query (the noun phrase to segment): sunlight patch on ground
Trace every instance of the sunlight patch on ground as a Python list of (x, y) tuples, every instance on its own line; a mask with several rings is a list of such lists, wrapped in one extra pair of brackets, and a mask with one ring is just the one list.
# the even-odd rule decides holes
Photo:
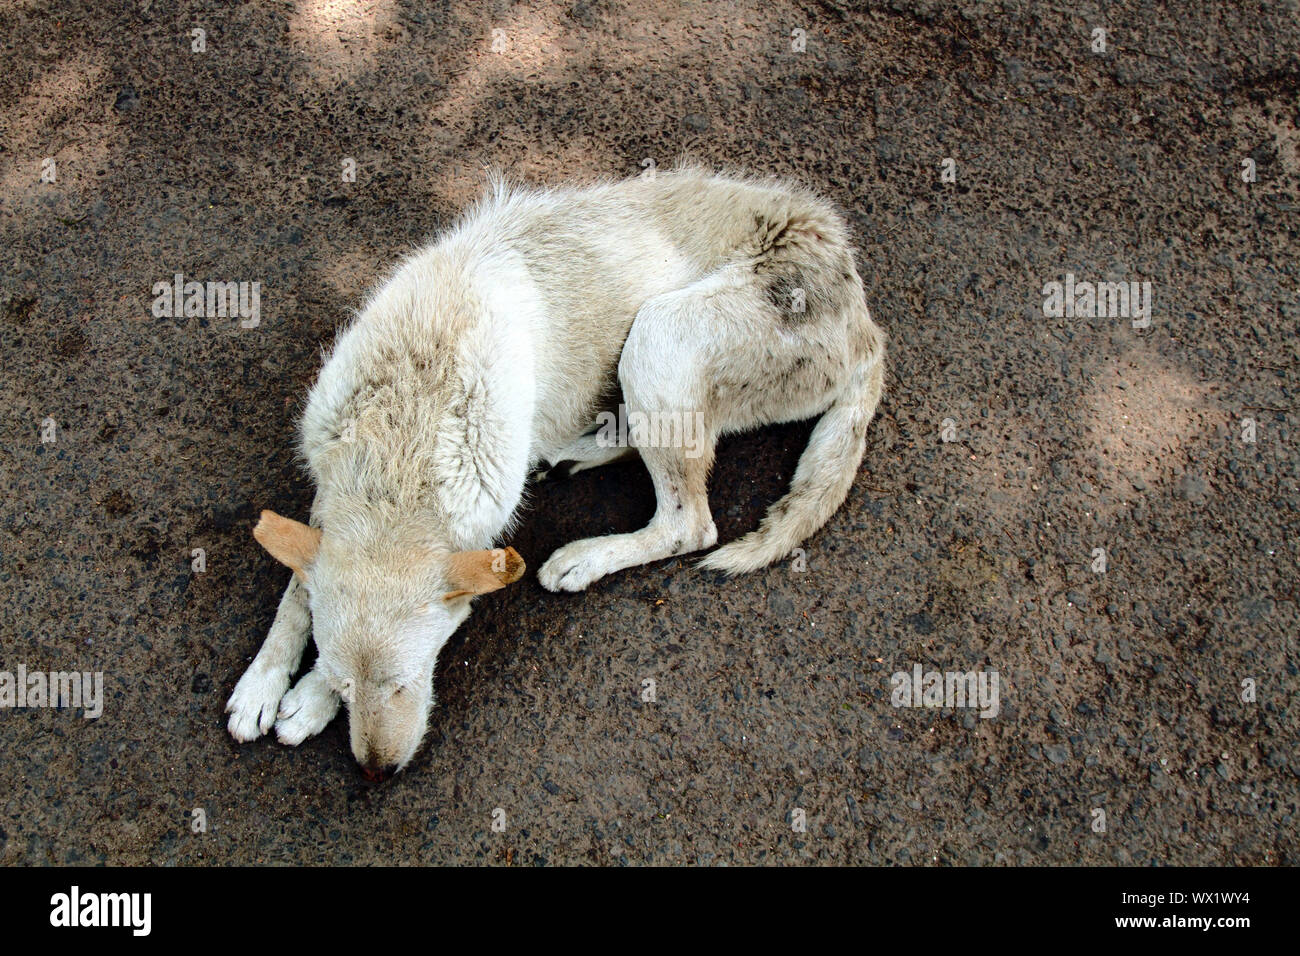
[[(1140, 368), (1111, 366), (1099, 372), (1086, 396), (1086, 423), (1092, 448), (1100, 452), (1102, 463), (1119, 473), (1114, 478), (1139, 478), (1150, 486), (1169, 481), (1184, 469), (1188, 445), (1201, 434), (1211, 433), (1226, 419), (1211, 395), (1209, 387), (1152, 357)], [(1129, 482), (1113, 481), (1111, 490), (1121, 497), (1134, 494)], [(1108, 475), (1097, 476), (1106, 483)]]
[[(7, 198), (28, 195), (32, 197), (53, 190), (65, 193), (94, 182), (94, 168), (106, 161), (109, 151), (109, 130), (103, 130), (92, 136), (85, 134), (84, 123), (113, 123), (111, 105), (95, 101), (104, 80), (104, 68), (99, 64), (77, 59), (60, 63), (33, 83), (29, 93), (13, 106), (0, 112), (0, 140), (6, 144), (7, 161), (0, 169), (0, 195)], [(54, 160), (54, 183), (41, 182), (42, 164), (47, 158)]]
[(398, 26), (395, 0), (304, 0), (290, 20), (289, 27), (290, 42), (305, 58), (317, 80), (321, 81), (351, 78), (367, 67), (373, 68), (382, 53), (403, 35), (403, 30)]

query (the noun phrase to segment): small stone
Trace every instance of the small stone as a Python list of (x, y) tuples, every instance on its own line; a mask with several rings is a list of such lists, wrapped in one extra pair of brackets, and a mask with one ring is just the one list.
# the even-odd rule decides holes
[(568, 12), (568, 16), (585, 28), (593, 28), (596, 24), (596, 15), (591, 3), (583, 2), (579, 2), (572, 7)]
[(1197, 503), (1204, 501), (1207, 495), (1208, 487), (1204, 478), (1194, 472), (1185, 472), (1174, 487), (1176, 496), (1190, 502)]
[(927, 612), (922, 611), (907, 617), (906, 621), (916, 633), (924, 635), (932, 633), (935, 630), (933, 621)]
[(114, 109), (120, 112), (129, 112), (133, 110), (138, 106), (139, 98), (135, 89), (131, 85), (127, 85), (120, 90), (115, 98)]
[(793, 601), (787, 596), (778, 592), (774, 592), (768, 596), (768, 608), (776, 617), (783, 618), (789, 618), (794, 616), (795, 612), (795, 606)]

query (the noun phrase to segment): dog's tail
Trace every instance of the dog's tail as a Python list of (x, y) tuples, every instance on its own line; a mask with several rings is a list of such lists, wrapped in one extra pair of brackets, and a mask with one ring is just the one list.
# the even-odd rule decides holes
[(878, 348), (857, 366), (842, 392), (818, 422), (799, 461), (789, 492), (771, 507), (757, 530), (712, 552), (699, 563), (700, 567), (736, 574), (752, 571), (787, 557), (799, 543), (823, 526), (846, 498), (864, 454), (867, 428), (874, 415), (883, 392), (884, 372), (883, 335)]

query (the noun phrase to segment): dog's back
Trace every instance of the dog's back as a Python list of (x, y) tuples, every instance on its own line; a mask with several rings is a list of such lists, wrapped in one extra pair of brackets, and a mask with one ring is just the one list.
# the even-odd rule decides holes
[(595, 412), (617, 395), (617, 362), (637, 311), (648, 299), (686, 287), (727, 265), (750, 265), (767, 298), (790, 324), (807, 326), (823, 317), (848, 313), (856, 332), (849, 347), (857, 358), (878, 350), (884, 340), (867, 315), (846, 226), (834, 207), (805, 189), (777, 181), (721, 175), (689, 168), (611, 184), (550, 190), (499, 188), (468, 215), (459, 241), (481, 249), (508, 247), (518, 254), (549, 321), (537, 351), (545, 374), (539, 382), (540, 417), (536, 433), (540, 457), (594, 421)]

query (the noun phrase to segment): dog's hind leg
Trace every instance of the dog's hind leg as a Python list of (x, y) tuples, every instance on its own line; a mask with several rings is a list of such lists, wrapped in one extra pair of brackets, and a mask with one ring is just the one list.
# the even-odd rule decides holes
[(236, 686), (226, 705), (226, 710), (230, 715), (228, 730), (237, 741), (245, 742), (253, 740), (269, 731), (276, 721), (280, 703), (288, 688), (291, 676), (298, 666), (311, 633), (311, 619), (305, 592), (295, 574), (284, 593), (276, 617), (260, 650)]
[(714, 343), (699, 331), (713, 321), (708, 296), (700, 297), (691, 288), (651, 299), (640, 308), (623, 349), (619, 370), (629, 425), (629, 437), (650, 473), (658, 504), (651, 522), (638, 532), (584, 539), (559, 548), (539, 570), (539, 582), (551, 591), (578, 591), (613, 571), (714, 546), (718, 537), (707, 500), (707, 478), (716, 445), (716, 435), (707, 405), (706, 352)]

